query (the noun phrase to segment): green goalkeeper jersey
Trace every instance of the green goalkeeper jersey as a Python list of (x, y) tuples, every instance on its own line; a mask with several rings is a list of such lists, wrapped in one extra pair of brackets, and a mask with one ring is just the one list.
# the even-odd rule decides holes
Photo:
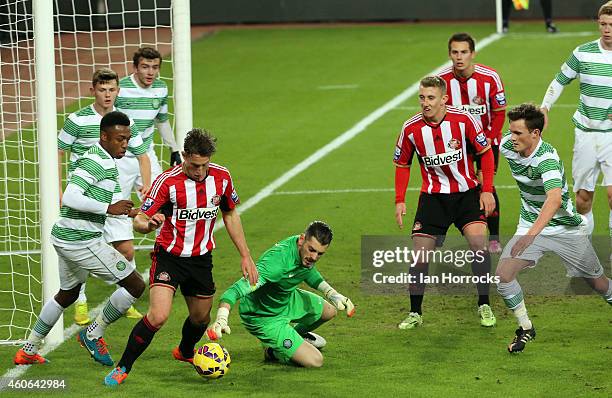
[(265, 252), (258, 260), (256, 264), (260, 278), (255, 286), (250, 286), (248, 280), (242, 278), (236, 282), (225, 291), (220, 300), (233, 306), (237, 301), (241, 300), (239, 309), (241, 316), (271, 317), (281, 314), (288, 305), (295, 291), (302, 282), (306, 282), (309, 286), (316, 289), (323, 280), (322, 276), (314, 266), (310, 268), (303, 266), (299, 255), (297, 243), (299, 235), (293, 235), (279, 242)]

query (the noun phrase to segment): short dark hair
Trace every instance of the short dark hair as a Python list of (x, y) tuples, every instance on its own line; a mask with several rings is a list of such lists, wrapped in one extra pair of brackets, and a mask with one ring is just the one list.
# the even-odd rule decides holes
[(125, 114), (119, 111), (113, 111), (106, 114), (102, 119), (100, 123), (100, 131), (108, 132), (108, 129), (116, 125), (128, 126), (129, 127), (131, 123), (129, 117)]
[(216, 151), (216, 138), (209, 132), (203, 129), (198, 128), (194, 128), (187, 133), (184, 143), (184, 150), (186, 154), (191, 155), (195, 154), (198, 155), (208, 157), (212, 156)]
[(425, 87), (430, 87), (439, 88), (442, 92), (443, 96), (445, 93), (446, 95), (447, 87), (445, 80), (438, 76), (428, 76), (423, 78), (420, 82), (420, 86)]
[(333, 238), (333, 234), (331, 229), (328, 224), (322, 221), (312, 221), (308, 226), (305, 231), (304, 235), (306, 240), (307, 240), (313, 237), (322, 245), (329, 245)]
[(95, 71), (92, 77), (92, 87), (95, 87), (99, 83), (106, 83), (115, 80), (119, 86), (119, 78), (116, 72), (109, 68), (104, 67), (99, 69)]
[(530, 132), (535, 129), (539, 129), (541, 133), (544, 127), (544, 115), (539, 108), (532, 103), (523, 103), (517, 106), (516, 106), (510, 110), (507, 114), (509, 121), (525, 120), (526, 126)]
[(456, 33), (451, 36), (448, 42), (448, 50), (450, 53), (451, 49), (451, 43), (454, 42), (466, 42), (469, 44), (469, 48), (471, 52), (475, 52), (475, 42), (471, 35), (468, 35), (470, 34), (463, 32), (459, 32), (461, 33)]
[(159, 51), (154, 48), (150, 47), (141, 47), (134, 53), (133, 58), (133, 64), (137, 67), (141, 58), (152, 60), (156, 59), (160, 59), (160, 64), (163, 59)]

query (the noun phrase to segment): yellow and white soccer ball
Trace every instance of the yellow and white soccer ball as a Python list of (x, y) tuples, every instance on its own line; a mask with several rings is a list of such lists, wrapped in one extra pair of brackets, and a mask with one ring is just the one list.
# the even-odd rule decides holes
[(207, 343), (196, 350), (193, 360), (193, 364), (196, 370), (202, 377), (210, 379), (215, 379), (223, 377), (228, 372), (231, 361), (230, 355), (224, 347), (217, 343)]

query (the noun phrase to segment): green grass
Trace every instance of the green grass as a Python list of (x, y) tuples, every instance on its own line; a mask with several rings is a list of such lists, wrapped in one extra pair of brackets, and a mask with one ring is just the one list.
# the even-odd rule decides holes
[[(609, 341), (612, 312), (597, 296), (540, 295), (527, 297), (528, 308), (538, 331), (538, 337), (521, 356), (511, 356), (504, 350), (516, 328), (514, 318), (493, 290), (492, 298), (499, 325), (489, 330), (478, 326), (473, 296), (425, 296), (425, 323), (421, 329), (400, 332), (395, 325), (408, 313), (408, 299), (403, 295), (369, 295), (360, 288), (361, 235), (397, 235), (392, 192), (371, 192), (310, 195), (272, 195), (242, 215), (243, 224), (254, 258), (277, 240), (298, 232), (312, 219), (325, 219), (335, 230), (334, 242), (317, 267), (332, 285), (355, 301), (358, 315), (348, 320), (343, 314), (319, 330), (330, 342), (324, 350), (325, 366), (315, 371), (264, 363), (259, 343), (241, 327), (235, 311), (230, 318), (233, 334), (223, 339), (234, 360), (229, 375), (215, 382), (203, 382), (188, 365), (172, 360), (170, 351), (178, 342), (186, 308), (178, 295), (171, 318), (136, 364), (125, 385), (111, 392), (100, 384), (108, 369), (94, 364), (73, 339), (49, 354), (50, 366), (30, 368), (24, 378), (66, 378), (69, 388), (61, 395), (82, 396), (85, 391), (101, 396), (131, 396), (154, 393), (181, 396), (204, 394), (212, 396), (468, 396), (476, 395), (545, 396), (555, 393), (560, 396), (609, 396), (612, 389), (608, 368), (612, 355)], [(492, 25), (419, 24), (405, 25), (226, 30), (193, 44), (194, 125), (208, 128), (219, 137), (219, 151), (213, 160), (229, 168), (243, 201), (392, 98), (446, 60), (446, 41), (453, 32), (467, 30), (480, 40), (492, 32)], [(332, 189), (393, 188), (392, 152), (401, 124), (417, 110), (394, 109), (368, 127), (365, 131), (281, 187), (281, 191)], [(504, 81), (510, 105), (530, 100), (538, 103), (558, 68), (575, 46), (597, 36), (541, 36), (541, 24), (515, 24), (512, 33), (478, 53), (477, 61), (497, 68)], [(571, 118), (574, 108), (558, 106), (551, 113), (550, 127), (545, 136), (559, 151), (569, 173), (573, 135)], [(239, 258), (224, 230), (216, 234), (215, 279), (219, 293), (239, 277)], [(519, 210), (517, 190), (502, 190), (502, 233), (506, 236), (513, 234)], [(120, 358), (133, 322), (123, 318), (109, 329), (106, 338), (116, 359)], [(598, 189), (595, 202), (596, 234), (606, 236), (608, 215), (604, 190)], [(92, 279), (87, 292), (92, 303), (100, 302), (115, 289)], [(562, 32), (596, 30), (594, 23), (562, 23)], [(14, 347), (0, 347), (0, 369), (10, 369)], [(567, 88), (557, 104), (576, 104), (577, 83)], [(513, 185), (507, 165), (502, 162), (496, 184)], [(416, 205), (416, 192), (408, 194), (407, 224), (411, 224)], [(320, 91), (319, 86), (358, 84), (356, 89)], [(548, 260), (557, 276), (564, 272), (559, 261)], [(148, 265), (147, 253), (139, 253), (137, 260), (141, 269)], [(413, 173), (412, 188), (420, 185), (419, 173)], [(136, 304), (143, 311), (147, 306), (147, 296)], [(418, 106), (415, 97), (402, 106)], [(74, 310), (68, 309), (65, 318), (70, 321)]]

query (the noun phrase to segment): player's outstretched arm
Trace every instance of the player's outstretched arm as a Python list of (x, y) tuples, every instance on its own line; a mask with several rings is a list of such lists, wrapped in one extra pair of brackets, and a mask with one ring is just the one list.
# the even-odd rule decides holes
[(174, 166), (181, 163), (181, 158), (179, 152), (180, 148), (177, 144), (169, 120), (164, 120), (166, 121), (156, 123), (157, 128), (162, 138), (162, 140), (171, 150), (170, 166)]
[(219, 305), (215, 321), (209, 326), (206, 332), (209, 339), (214, 341), (222, 338), (224, 332), (226, 334), (231, 334), (231, 330), (228, 324), (228, 319), (231, 308), (230, 304), (222, 301)]
[(322, 281), (317, 288), (330, 302), (337, 310), (346, 311), (348, 317), (352, 317), (355, 313), (355, 307), (351, 300), (339, 293), (326, 282), (326, 281)]
[(139, 191), (143, 199), (148, 192), (151, 186), (151, 164), (149, 156), (145, 153), (137, 157), (139, 164), (139, 169), (142, 181), (142, 186)]
[(249, 250), (244, 233), (239, 214), (235, 209), (228, 211), (223, 211), (223, 220), (230, 237), (240, 254), (241, 258), (241, 269), (244, 277), (249, 281), (251, 285), (255, 285), (257, 282), (259, 277), (258, 272)]
[(410, 167), (400, 166), (396, 164), (395, 175), (395, 202), (396, 206), (395, 213), (396, 222), (401, 230), (403, 227), (403, 218), (406, 213), (405, 194), (409, 183), (410, 175)]

